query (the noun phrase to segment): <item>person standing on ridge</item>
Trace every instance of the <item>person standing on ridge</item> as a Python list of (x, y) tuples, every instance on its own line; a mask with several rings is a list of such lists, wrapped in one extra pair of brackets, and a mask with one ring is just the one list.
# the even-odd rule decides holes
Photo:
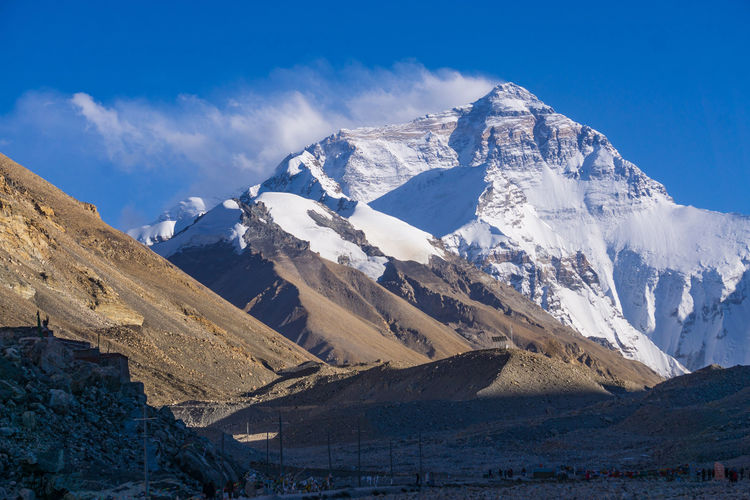
[(42, 326), (41, 322), (40, 313), (38, 309), (36, 313), (37, 325), (37, 330), (40, 338), (43, 337), (42, 332)]
[(52, 332), (49, 328), (49, 322), (50, 320), (48, 315), (47, 314), (45, 318), (42, 322), (42, 326), (41, 331), (42, 336), (45, 337), (51, 336)]

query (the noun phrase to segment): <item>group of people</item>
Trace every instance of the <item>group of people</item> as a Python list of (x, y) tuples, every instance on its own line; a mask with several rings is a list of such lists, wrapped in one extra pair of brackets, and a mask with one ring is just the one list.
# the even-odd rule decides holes
[[(738, 468), (732, 468), (723, 470), (723, 478), (731, 482), (737, 482), (745, 479), (745, 467)], [(696, 471), (696, 479), (703, 482), (716, 479), (716, 469), (703, 468)]]
[(240, 483), (227, 482), (223, 488), (218, 488), (214, 482), (210, 481), (203, 486), (203, 497), (207, 499), (222, 500), (243, 497), (253, 497), (265, 494), (278, 493), (291, 493), (300, 492), (305, 493), (318, 492), (333, 489), (334, 485), (333, 479), (330, 475), (322, 480), (312, 477), (298, 481), (288, 477), (271, 479), (263, 477), (254, 473), (248, 473)]
[[(586, 470), (569, 467), (559, 467), (556, 474), (554, 469), (544, 469), (540, 468), (534, 470), (534, 477), (545, 478), (563, 477), (569, 478), (578, 476), (583, 479), (603, 478), (630, 478), (659, 477), (669, 480), (673, 480), (681, 478), (686, 479), (690, 477), (691, 469), (687, 464), (679, 467), (646, 471), (630, 470), (623, 471), (618, 469)], [(724, 469), (719, 463), (719, 469), (711, 468), (700, 468), (695, 470), (695, 480), (700, 481), (708, 481), (716, 479), (725, 479), (731, 482), (744, 481), (746, 471), (745, 467)], [(492, 468), (483, 477), (490, 479), (514, 479), (514, 472), (513, 468), (505, 469), (499, 468), (496, 475)], [(527, 477), (526, 467), (520, 471), (520, 477)], [(549, 474), (537, 474), (537, 471), (549, 471)], [(750, 470), (747, 477), (750, 479)]]
[[(497, 477), (501, 479), (513, 479), (514, 475), (514, 471), (512, 468), (506, 469), (499, 468), (497, 472)], [(491, 479), (495, 477), (492, 469), (489, 469), (488, 472), (487, 477)], [(523, 467), (520, 472), (522, 477), (526, 476), (527, 471)]]
[(218, 488), (216, 484), (212, 481), (210, 481), (203, 486), (203, 494), (206, 499), (230, 499), (239, 497), (240, 490), (239, 485), (234, 483), (231, 480), (226, 482), (225, 486), (222, 488)]
[(49, 327), (49, 323), (50, 319), (48, 315), (46, 315), (45, 319), (41, 321), (40, 313), (37, 309), (36, 317), (37, 321), (37, 327), (38, 333), (40, 337), (48, 337), (52, 335), (52, 331)]

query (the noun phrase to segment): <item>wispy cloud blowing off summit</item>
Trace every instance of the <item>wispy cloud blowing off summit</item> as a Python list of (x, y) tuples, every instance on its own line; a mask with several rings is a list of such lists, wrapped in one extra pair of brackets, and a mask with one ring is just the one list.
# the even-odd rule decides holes
[(416, 63), (402, 63), (388, 69), (373, 69), (356, 66), (336, 70), (322, 64), (277, 70), (265, 80), (252, 82), (231, 90), (219, 91), (213, 96), (179, 95), (171, 102), (155, 102), (136, 97), (104, 101), (84, 91), (69, 95), (52, 91), (28, 93), (21, 97), (10, 114), (0, 117), (0, 139), (4, 149), (22, 157), (26, 148), (33, 147), (32, 161), (73, 159), (65, 168), (103, 168), (114, 168), (133, 178), (180, 179), (176, 192), (164, 192), (163, 203), (188, 194), (225, 195), (230, 190), (262, 180), (286, 154), (296, 151), (340, 129), (407, 121), (423, 114), (436, 112), (473, 101), (487, 92), (495, 82), (482, 76), (468, 76), (449, 69), (431, 71)]

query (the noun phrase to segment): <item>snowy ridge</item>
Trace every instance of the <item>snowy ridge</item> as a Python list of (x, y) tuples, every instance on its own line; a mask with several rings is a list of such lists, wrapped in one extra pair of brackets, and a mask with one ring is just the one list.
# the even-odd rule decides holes
[[(430, 234), (412, 227), (396, 218), (377, 212), (363, 203), (351, 202), (345, 198), (328, 200), (328, 204), (339, 207), (338, 213), (325, 204), (290, 193), (265, 191), (260, 194), (256, 188), (254, 197), (249, 195), (243, 197), (242, 203), (262, 203), (270, 215), (270, 220), (286, 232), (301, 240), (309, 242), (310, 250), (329, 260), (351, 266), (361, 271), (373, 280), (377, 280), (384, 272), (388, 257), (427, 263), (432, 255), (443, 255), (443, 251), (432, 242), (433, 238)], [(170, 229), (175, 226), (175, 221), (164, 221), (149, 227), (152, 231), (141, 231), (142, 242), (150, 246), (162, 256), (168, 257), (185, 248), (211, 245), (222, 241), (232, 243), (237, 251), (242, 251), (247, 246), (243, 238), (247, 227), (242, 224), (243, 211), (237, 200), (228, 199), (205, 213), (184, 229), (173, 234), (165, 231), (165, 237), (158, 241), (151, 235), (156, 229), (168, 224)], [(343, 231), (337, 231), (335, 227), (349, 223), (354, 230), (362, 231), (366, 241), (360, 242), (347, 238)]]
[(265, 204), (274, 221), (285, 231), (302, 240), (310, 242), (310, 250), (317, 253), (323, 258), (336, 262), (345, 263), (361, 271), (372, 279), (376, 280), (384, 273), (387, 257), (380, 255), (368, 255), (355, 243), (345, 239), (333, 229), (317, 222), (310, 216), (311, 212), (331, 221), (336, 215), (322, 204), (288, 193), (267, 192), (260, 195), (255, 201)]
[(223, 241), (234, 243), (238, 252), (247, 247), (243, 237), (247, 227), (241, 224), (242, 210), (236, 200), (229, 199), (221, 203), (204, 214), (185, 230), (176, 234), (167, 241), (162, 242), (153, 246), (154, 250), (165, 258), (185, 248), (210, 245)]
[(128, 230), (127, 234), (139, 241), (149, 246), (159, 242), (168, 240), (174, 235), (193, 223), (197, 217), (203, 215), (206, 211), (206, 204), (203, 198), (197, 197), (191, 197), (181, 201), (176, 205), (162, 214), (156, 221), (151, 224)]
[(341, 215), (346, 216), (351, 225), (365, 234), (369, 242), (377, 247), (389, 256), (402, 261), (415, 261), (425, 265), (432, 255), (440, 257), (444, 255), (443, 251), (432, 242), (433, 238), (431, 234), (416, 228), (396, 218), (377, 211), (366, 204), (358, 201), (351, 211), (342, 211)]

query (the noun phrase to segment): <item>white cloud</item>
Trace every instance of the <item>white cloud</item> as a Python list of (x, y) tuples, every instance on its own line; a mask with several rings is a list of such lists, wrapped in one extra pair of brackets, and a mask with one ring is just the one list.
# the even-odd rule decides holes
[(470, 103), (488, 92), (493, 84), (486, 78), (465, 76), (456, 71), (448, 70), (432, 72), (420, 67), (408, 66), (399, 71), (387, 73), (381, 72), (379, 76), (386, 82), (387, 86), (373, 86), (348, 98), (347, 105), (351, 116), (356, 122), (380, 124), (407, 121), (427, 113), (435, 112)]
[(73, 95), (70, 101), (86, 120), (89, 126), (93, 126), (101, 138), (111, 160), (120, 162), (124, 166), (130, 166), (138, 157), (137, 148), (143, 141), (143, 136), (137, 128), (129, 123), (121, 121), (116, 110), (106, 108), (100, 104), (96, 103), (90, 95), (80, 92)]
[[(211, 99), (190, 95), (180, 95), (172, 103), (152, 102), (135, 98), (102, 103), (94, 96), (81, 92), (68, 96), (52, 93), (29, 93), (20, 99), (14, 114), (16, 122), (20, 119), (20, 107), (33, 110), (23, 118), (28, 135), (35, 128), (66, 137), (67, 145), (58, 143), (57, 148), (83, 148), (76, 153), (97, 158), (135, 176), (170, 177), (182, 179), (192, 192), (165, 193), (154, 187), (155, 194), (168, 203), (188, 194), (211, 196), (233, 193), (245, 186), (263, 180), (284, 157), (340, 129), (407, 121), (422, 115), (469, 103), (485, 94), (495, 82), (480, 76), (468, 76), (453, 70), (431, 71), (416, 63), (401, 63), (389, 69), (373, 69), (355, 65), (337, 71), (322, 63), (314, 65), (277, 70), (266, 79)], [(7, 117), (0, 117), (0, 140), (14, 140), (2, 138), (2, 132), (13, 128)], [(55, 128), (50, 129), (48, 109), (54, 109)]]

